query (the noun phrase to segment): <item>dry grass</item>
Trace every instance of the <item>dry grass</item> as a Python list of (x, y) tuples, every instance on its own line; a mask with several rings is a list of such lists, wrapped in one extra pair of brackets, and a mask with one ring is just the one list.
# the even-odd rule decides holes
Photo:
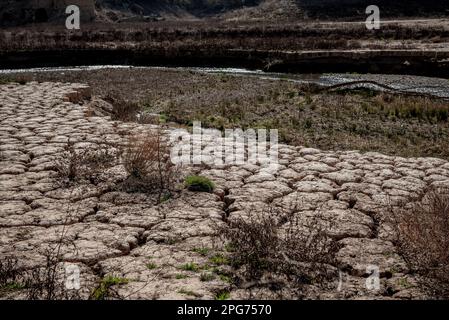
[(381, 30), (374, 33), (367, 30), (364, 24), (336, 24), (330, 28), (328, 24), (308, 23), (221, 22), (208, 20), (199, 22), (176, 22), (121, 24), (84, 24), (82, 30), (67, 32), (63, 25), (58, 26), (46, 24), (19, 28), (9, 28), (0, 33), (0, 50), (49, 49), (60, 48), (70, 49), (103, 48), (126, 48), (143, 49), (161, 53), (174, 54), (180, 50), (206, 50), (210, 52), (218, 53), (224, 49), (292, 50), (323, 49), (340, 49), (357, 48), (365, 45), (366, 41), (386, 47), (385, 43), (394, 40), (406, 40), (434, 42), (437, 37), (439, 42), (446, 42), (449, 36), (449, 30), (442, 25), (396, 24), (390, 24), (383, 26)]
[(420, 97), (410, 97), (364, 90), (352, 91), (320, 92), (311, 87), (284, 81), (269, 81), (252, 77), (234, 77), (224, 74), (206, 74), (185, 71), (133, 69), (129, 70), (103, 70), (88, 72), (75, 72), (62, 75), (56, 72), (29, 75), (32, 79), (42, 81), (64, 81), (90, 83), (95, 95), (107, 97), (111, 91), (117, 91), (123, 99), (142, 105), (143, 111), (161, 115), (169, 122), (188, 126), (195, 120), (201, 121), (203, 127), (211, 127), (220, 129), (237, 127), (246, 128), (275, 128), (279, 130), (281, 142), (330, 150), (347, 150), (376, 151), (392, 155), (417, 157), (422, 156), (440, 157), (449, 160), (449, 122), (447, 118), (449, 107), (445, 101)]
[(61, 264), (61, 257), (59, 247), (57, 247), (47, 249), (44, 254), (45, 258), (45, 264), (41, 266), (29, 268), (24, 268), (24, 263), (15, 257), (11, 256), (1, 257), (0, 262), (0, 298), (15, 298), (20, 297), (29, 300), (80, 300), (80, 294), (75, 290), (70, 290), (65, 287), (64, 270)]
[(59, 182), (65, 185), (69, 185), (73, 183), (81, 183), (86, 182), (96, 185), (102, 181), (101, 177), (106, 169), (117, 163), (118, 156), (117, 151), (117, 146), (107, 145), (77, 150), (74, 146), (74, 142), (68, 141), (63, 152), (54, 162), (54, 167), (59, 177)]
[(113, 106), (112, 110), (111, 119), (114, 120), (126, 122), (135, 122), (138, 120), (137, 116), (139, 112), (142, 108), (138, 103), (121, 98), (119, 94), (115, 93), (108, 93), (103, 99), (108, 102)]
[(449, 190), (433, 188), (424, 193), (420, 200), (395, 212), (396, 223), (396, 227), (398, 235), (398, 243), (400, 251), (408, 264), (412, 272), (416, 273), (422, 277), (420, 281), (421, 286), (430, 297), (440, 299), (449, 299)]

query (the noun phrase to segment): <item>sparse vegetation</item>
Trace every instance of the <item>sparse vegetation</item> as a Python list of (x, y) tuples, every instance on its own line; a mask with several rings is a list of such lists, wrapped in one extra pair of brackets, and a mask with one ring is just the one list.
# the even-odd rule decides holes
[(199, 297), (202, 296), (197, 293), (193, 291), (185, 289), (182, 289), (178, 291), (178, 293), (189, 296), (195, 297)]
[(196, 263), (187, 263), (181, 266), (180, 267), (181, 270), (189, 271), (193, 272), (197, 272), (201, 269), (200, 268)]
[(64, 300), (81, 299), (77, 291), (66, 289), (62, 275), (62, 267), (58, 250), (54, 248), (46, 250), (45, 256), (46, 260), (43, 266), (28, 268), (24, 266), (23, 262), (14, 257), (9, 256), (0, 258), (0, 298), (13, 294), (18, 293), (29, 300)]
[(111, 116), (112, 120), (115, 120), (127, 122), (137, 121), (137, 117), (138, 113), (142, 108), (138, 103), (131, 101), (125, 100), (118, 95), (120, 94), (108, 93), (104, 98), (107, 102), (111, 103), (112, 107), (112, 114)]
[[(33, 74), (33, 80), (46, 81), (65, 81), (89, 83), (96, 95), (104, 96), (113, 89), (119, 92), (123, 99), (140, 103), (151, 101), (148, 112), (156, 114), (165, 114), (168, 122), (186, 126), (194, 120), (200, 120), (203, 127), (222, 129), (239, 127), (243, 129), (264, 127), (278, 129), (280, 142), (328, 150), (346, 150), (377, 151), (385, 154), (416, 157), (427, 156), (449, 159), (449, 150), (445, 147), (449, 142), (449, 120), (445, 120), (449, 107), (444, 100), (377, 92), (370, 90), (348, 90), (322, 91), (312, 84), (303, 85), (285, 81), (270, 81), (249, 77), (236, 77), (228, 76), (227, 82), (223, 83), (220, 75), (164, 70), (136, 70), (131, 71), (123, 70), (102, 70), (87, 72), (82, 71), (66, 74), (62, 80), (58, 73), (50, 73)], [(122, 80), (134, 77), (139, 78), (139, 82)], [(291, 92), (298, 93), (292, 97)]]
[(23, 85), (27, 83), (28, 81), (29, 80), (25, 77), (21, 75), (17, 75), (13, 77), (12, 77), (8, 75), (0, 75), (0, 85), (5, 84), (17, 83)]
[(110, 275), (107, 276), (103, 278), (102, 278), (98, 285), (93, 291), (91, 297), (91, 299), (96, 300), (104, 300), (110, 298), (118, 297), (119, 296), (113, 287), (119, 285), (127, 284), (129, 281), (128, 279), (114, 276)]
[(326, 230), (320, 226), (319, 217), (305, 224), (292, 216), (286, 216), (270, 207), (265, 213), (253, 214), (249, 217), (232, 219), (227, 226), (219, 227), (218, 234), (231, 244), (235, 250), (228, 254), (231, 265), (240, 286), (248, 289), (263, 286), (289, 288), (295, 291), (298, 297), (302, 297), (308, 284), (323, 285), (335, 277), (335, 271), (332, 266), (336, 264), (334, 256), (338, 245), (327, 235)]
[(227, 291), (221, 291), (217, 293), (215, 297), (215, 300), (228, 300), (230, 297), (230, 293)]
[(55, 171), (58, 173), (60, 182), (66, 184), (87, 182), (96, 185), (101, 181), (101, 177), (105, 169), (112, 166), (117, 163), (118, 152), (113, 146), (107, 145), (93, 148), (75, 149), (75, 143), (68, 141), (62, 154), (54, 162)]
[(156, 130), (143, 135), (134, 135), (129, 137), (126, 146), (123, 151), (123, 164), (129, 176), (123, 186), (128, 191), (137, 191), (154, 192), (158, 194), (158, 203), (165, 199), (174, 192), (176, 180), (176, 167), (171, 163), (168, 143), (165, 140), (160, 130)]
[(395, 224), (398, 237), (398, 247), (401, 253), (408, 265), (412, 273), (416, 273), (420, 276), (419, 283), (424, 292), (430, 297), (440, 299), (449, 299), (449, 189), (431, 188), (423, 193), (419, 199), (407, 205), (403, 208), (394, 210)]
[(221, 265), (228, 264), (229, 262), (227, 257), (226, 257), (222, 254), (217, 254), (209, 258), (209, 261), (213, 264), (217, 265)]
[(207, 282), (211, 281), (215, 279), (215, 276), (211, 273), (202, 273), (200, 276), (200, 280), (203, 282)]
[(156, 269), (157, 267), (158, 266), (154, 263), (150, 263), (146, 264), (147, 269), (152, 270)]
[(195, 252), (203, 256), (207, 256), (207, 254), (208, 254), (210, 250), (209, 248), (202, 247), (200, 248), (195, 248), (194, 247), (193, 252)]
[(444, 42), (448, 37), (447, 29), (443, 28), (439, 25), (428, 25), (424, 26), (411, 23), (397, 24), (387, 24), (375, 33), (370, 32), (362, 25), (341, 23), (330, 30), (326, 24), (314, 23), (309, 21), (301, 24), (283, 21), (282, 23), (270, 22), (256, 23), (207, 20), (191, 22), (185, 21), (181, 23), (173, 21), (142, 23), (129, 23), (120, 25), (120, 32), (117, 32), (117, 25), (96, 23), (92, 24), (85, 24), (83, 30), (67, 34), (62, 26), (51, 25), (16, 28), (9, 28), (9, 34), (0, 32), (0, 49), (5, 51), (62, 48), (82, 49), (93, 48), (111, 48), (113, 43), (117, 49), (135, 48), (161, 54), (165, 49), (167, 56), (177, 51), (207, 49), (207, 56), (220, 51), (216, 49), (289, 50), (343, 49), (371, 47), (376, 48), (385, 48), (386, 42), (390, 42), (393, 47), (406, 48), (411, 46), (415, 43), (411, 41)]

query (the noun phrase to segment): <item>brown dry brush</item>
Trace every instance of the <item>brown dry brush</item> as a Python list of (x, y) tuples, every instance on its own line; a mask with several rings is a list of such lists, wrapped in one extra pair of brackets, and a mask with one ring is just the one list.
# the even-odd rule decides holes
[(218, 227), (218, 233), (230, 247), (229, 259), (235, 275), (235, 282), (239, 287), (247, 289), (262, 287), (268, 287), (275, 290), (282, 288), (290, 288), (296, 293), (297, 297), (304, 297), (308, 285), (323, 286), (330, 283), (336, 276), (336, 266), (335, 254), (338, 249), (336, 242), (330, 238), (324, 227), (319, 222), (320, 217), (319, 213), (308, 222), (301, 221), (292, 214), (284, 215), (271, 206), (264, 213), (252, 213), (247, 217), (239, 217), (230, 219), (227, 224)]
[(12, 256), (2, 257), (0, 264), (0, 298), (11, 298), (20, 297), (29, 300), (76, 300), (81, 299), (77, 290), (70, 290), (65, 287), (61, 258), (58, 254), (58, 248), (49, 249), (44, 253), (45, 259), (45, 264), (41, 266), (29, 268), (24, 267), (23, 262)]
[(439, 299), (449, 299), (449, 188), (431, 188), (422, 193), (418, 200), (403, 208), (394, 210), (394, 223), (397, 234), (397, 243), (399, 250), (409, 267), (411, 272), (419, 276), (419, 284), (423, 290), (429, 297)]
[(169, 197), (175, 193), (178, 171), (178, 167), (172, 164), (170, 157), (170, 146), (160, 127), (146, 133), (129, 135), (127, 141), (123, 143), (108, 144), (106, 143), (83, 149), (75, 149), (74, 142), (68, 142), (63, 153), (54, 162), (54, 169), (57, 173), (59, 178), (58, 183), (64, 186), (87, 183), (95, 185), (106, 182), (108, 178), (105, 174), (105, 169), (122, 164), (129, 177), (117, 184), (117, 188), (126, 192), (136, 192), (155, 193), (159, 203), (164, 197)]
[(76, 245), (71, 240), (67, 238), (67, 224), (72, 213), (68, 210), (63, 227), (57, 241), (55, 243), (44, 250), (43, 255), (45, 259), (45, 264), (31, 267), (28, 267), (24, 261), (20, 261), (17, 257), (9, 255), (10, 256), (1, 257), (0, 262), (0, 297), (5, 296), (12, 294), (11, 298), (15, 297), (14, 292), (19, 290), (19, 296), (31, 300), (67, 300), (80, 299), (78, 291), (67, 289), (65, 285), (63, 263), (63, 248), (71, 246), (76, 252)]
[(111, 119), (126, 122), (137, 122), (138, 119), (137, 114), (143, 109), (138, 103), (126, 100), (120, 97), (118, 93), (114, 92), (108, 92), (104, 98), (105, 101), (109, 102), (112, 106), (112, 110)]
[(158, 203), (165, 197), (171, 196), (175, 190), (177, 178), (178, 168), (170, 161), (170, 146), (163, 134), (161, 127), (143, 134), (137, 134), (129, 136), (128, 141), (125, 147), (122, 151), (122, 159), (123, 165), (129, 176), (123, 185), (126, 190), (132, 192), (155, 192), (158, 196)]
[[(200, 47), (204, 49), (214, 48), (286, 49), (302, 49), (316, 47), (317, 43), (323, 48), (346, 48), (348, 41), (355, 43), (360, 39), (371, 40), (401, 40), (405, 39), (443, 41), (448, 38), (448, 31), (440, 26), (422, 28), (418, 26), (387, 25), (374, 34), (359, 26), (344, 26), (331, 31), (325, 26), (317, 24), (294, 24), (278, 23), (258, 24), (241, 22), (235, 23), (217, 24), (211, 20), (206, 23), (185, 23), (179, 24), (167, 22), (149, 23), (121, 24), (120, 29), (99, 23), (85, 25), (82, 31), (68, 33), (67, 31), (56, 26), (11, 28), (6, 32), (0, 32), (0, 50), (5, 51), (28, 49), (71, 48), (91, 48), (95, 45), (101, 47), (113, 42), (123, 48), (132, 42), (140, 48), (161, 48), (165, 50), (175, 49), (186, 46), (190, 49)], [(327, 39), (328, 44), (321, 39)]]
[(105, 169), (114, 165), (118, 157), (117, 150), (117, 146), (106, 144), (79, 150), (75, 149), (73, 142), (69, 140), (66, 145), (62, 154), (54, 162), (54, 168), (58, 175), (60, 183), (67, 185), (74, 183), (88, 182), (97, 185), (101, 180), (101, 176)]

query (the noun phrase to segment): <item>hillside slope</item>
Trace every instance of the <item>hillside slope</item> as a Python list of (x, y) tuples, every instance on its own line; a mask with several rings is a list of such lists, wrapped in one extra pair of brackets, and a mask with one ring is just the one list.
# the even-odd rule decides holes
[[(330, 19), (341, 18), (347, 20), (359, 20), (361, 16), (365, 16), (365, 10), (368, 5), (372, 4), (371, 0), (122, 0), (56, 0), (0, 0), (0, 25), (17, 25), (31, 23), (59, 21), (64, 15), (64, 9), (67, 3), (80, 5), (82, 12), (82, 18), (86, 21), (98, 20), (96, 21), (112, 22), (174, 20), (196, 20), (211, 17), (234, 21), (242, 21), (267, 20), (276, 21), (295, 20), (299, 21), (308, 17), (315, 19)], [(449, 7), (446, 0), (377, 0), (376, 4), (381, 8), (381, 17), (390, 17), (449, 16)]]

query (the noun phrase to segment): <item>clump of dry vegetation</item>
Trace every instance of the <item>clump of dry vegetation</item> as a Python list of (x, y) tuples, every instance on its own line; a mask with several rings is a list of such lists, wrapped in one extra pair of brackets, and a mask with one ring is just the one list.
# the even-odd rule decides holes
[(421, 277), (419, 282), (422, 288), (430, 297), (440, 299), (449, 299), (449, 189), (443, 189), (433, 188), (423, 193), (422, 197), (417, 201), (403, 208), (395, 211), (395, 223), (398, 236), (398, 246), (402, 255), (409, 266), (411, 272), (418, 274)]
[(234, 271), (235, 284), (241, 288), (248, 289), (266, 287), (279, 292), (283, 289), (292, 290), (297, 298), (302, 298), (310, 285), (319, 286), (328, 284), (336, 275), (336, 268), (335, 253), (338, 247), (336, 243), (328, 235), (325, 228), (320, 225), (318, 216), (307, 223), (301, 222), (292, 215), (283, 215), (270, 206), (264, 213), (254, 213), (246, 217), (234, 217), (228, 221), (228, 224), (218, 227), (218, 233), (227, 244), (229, 262)]
[(123, 157), (123, 165), (129, 177), (124, 181), (123, 186), (127, 191), (135, 191), (154, 192), (158, 194), (159, 202), (165, 197), (169, 197), (174, 191), (176, 186), (178, 168), (171, 162), (169, 145), (162, 133), (161, 129), (156, 129), (143, 134), (137, 134), (129, 136), (126, 145), (122, 151)]
[(77, 300), (81, 298), (77, 290), (70, 290), (65, 286), (64, 271), (62, 265), (61, 257), (57, 248), (45, 250), (45, 265), (29, 268), (25, 268), (23, 262), (12, 256), (2, 257), (0, 261), (0, 298), (11, 298), (20, 297), (29, 300)]
[(75, 144), (69, 140), (65, 147), (65, 151), (55, 160), (54, 164), (55, 170), (58, 174), (59, 180), (62, 184), (67, 185), (74, 183), (80, 183), (87, 182), (96, 185), (103, 180), (101, 178), (106, 168), (107, 169), (117, 163), (118, 153), (116, 146), (106, 144), (93, 148), (75, 149)]
[(116, 94), (108, 93), (104, 99), (112, 105), (112, 110), (111, 119), (119, 121), (128, 122), (137, 121), (137, 116), (139, 112), (143, 108), (137, 103), (132, 101), (126, 100)]

